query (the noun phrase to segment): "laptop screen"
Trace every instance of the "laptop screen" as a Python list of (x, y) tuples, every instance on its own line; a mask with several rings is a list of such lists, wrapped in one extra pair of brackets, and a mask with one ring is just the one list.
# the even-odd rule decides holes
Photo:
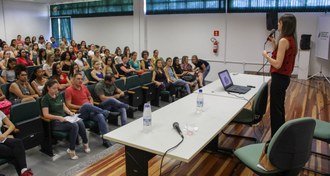
[(233, 83), (229, 73), (228, 70), (224, 70), (220, 72), (219, 71), (218, 75), (225, 90), (233, 85)]

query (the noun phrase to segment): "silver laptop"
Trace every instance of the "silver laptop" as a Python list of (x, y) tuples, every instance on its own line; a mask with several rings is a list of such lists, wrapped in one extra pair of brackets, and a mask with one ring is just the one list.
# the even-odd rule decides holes
[(218, 75), (223, 86), (225, 90), (225, 91), (230, 92), (236, 93), (243, 94), (247, 93), (251, 88), (249, 87), (237, 85), (234, 85), (231, 78), (229, 73), (228, 70), (224, 70), (220, 72), (219, 71)]

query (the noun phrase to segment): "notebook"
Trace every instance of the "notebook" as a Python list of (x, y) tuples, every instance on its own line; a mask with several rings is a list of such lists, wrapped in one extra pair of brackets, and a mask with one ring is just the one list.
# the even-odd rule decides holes
[(231, 78), (229, 73), (228, 70), (224, 70), (220, 72), (219, 71), (218, 75), (223, 86), (225, 90), (225, 91), (230, 92), (236, 93), (243, 94), (247, 93), (251, 88), (249, 87), (237, 85), (234, 85)]

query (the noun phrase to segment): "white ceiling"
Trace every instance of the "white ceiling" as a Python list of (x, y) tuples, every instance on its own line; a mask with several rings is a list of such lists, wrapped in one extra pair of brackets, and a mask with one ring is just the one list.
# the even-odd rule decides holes
[[(83, 2), (94, 1), (98, 1), (96, 0), (14, 0), (15, 1), (26, 2), (37, 3), (52, 4), (57, 4), (70, 3)], [(8, 1), (10, 1), (8, 0), (6, 0)], [(11, 1), (13, 0), (10, 0)]]

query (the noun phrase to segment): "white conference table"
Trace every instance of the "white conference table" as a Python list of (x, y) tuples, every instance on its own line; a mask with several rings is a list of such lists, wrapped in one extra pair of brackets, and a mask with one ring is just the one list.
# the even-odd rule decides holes
[[(173, 128), (173, 122), (179, 122), (181, 129), (187, 124), (198, 127), (198, 130), (192, 135), (184, 134), (185, 138), (182, 144), (174, 150), (169, 152), (166, 156), (180, 161), (187, 162), (191, 161), (196, 155), (212, 141), (231, 120), (246, 104), (255, 94), (263, 82), (254, 84), (255, 88), (250, 90), (249, 93), (244, 95), (244, 99), (230, 96), (226, 93), (222, 92), (216, 88), (216, 81), (202, 88), (205, 92), (204, 97), (204, 112), (195, 114), (196, 106), (197, 93), (193, 93), (170, 104), (156, 111), (152, 112), (152, 128), (150, 132), (146, 133), (143, 132), (143, 126), (142, 117), (130, 123), (104, 135), (106, 139), (125, 145), (126, 165), (126, 175), (148, 175), (148, 162), (154, 155), (163, 155), (165, 151), (180, 142), (181, 138), (177, 132)], [(246, 76), (250, 79), (259, 80), (261, 76), (240, 74), (240, 78)], [(213, 94), (207, 91), (216, 91)], [(218, 87), (222, 87), (220, 84)]]

